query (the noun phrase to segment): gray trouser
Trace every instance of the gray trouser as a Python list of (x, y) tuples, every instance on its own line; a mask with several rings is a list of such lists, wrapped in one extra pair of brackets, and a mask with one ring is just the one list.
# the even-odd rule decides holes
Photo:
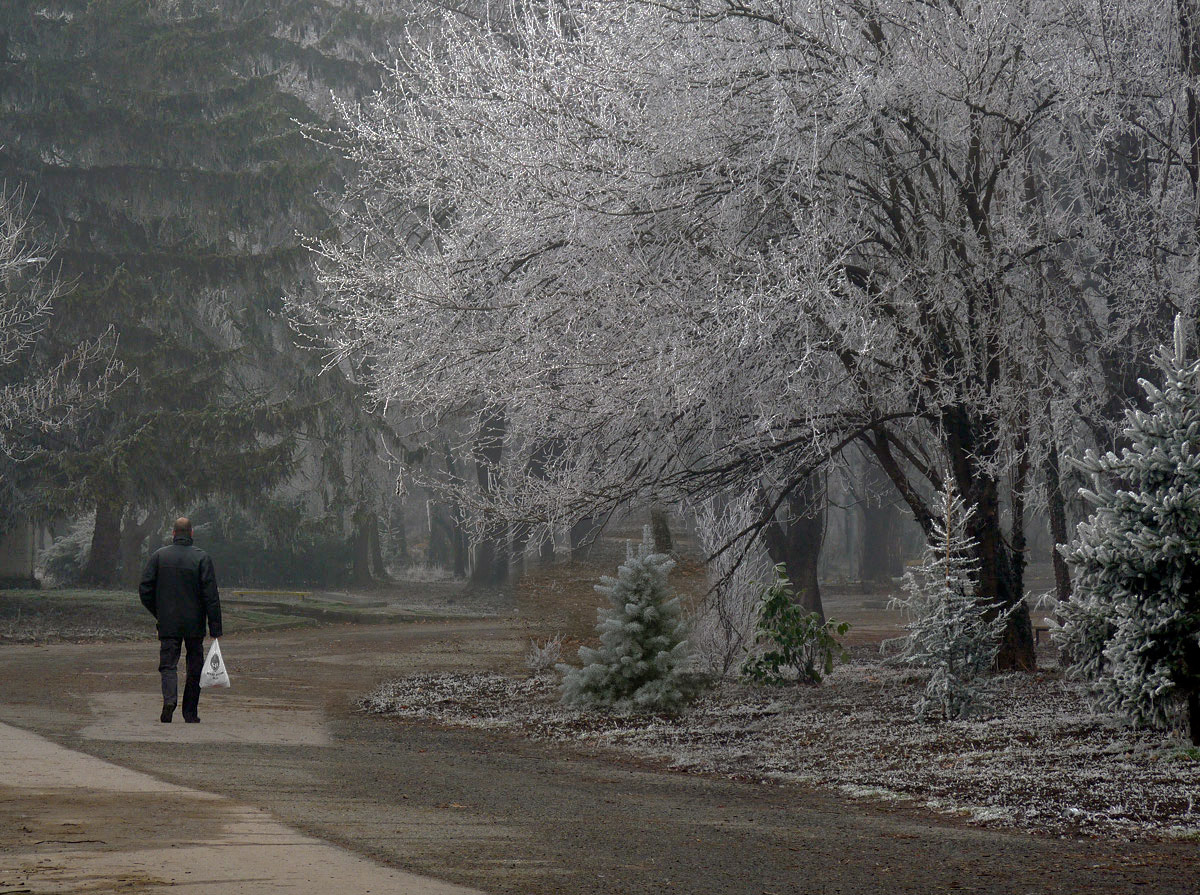
[(164, 706), (177, 704), (178, 680), (177, 670), (182, 646), (186, 643), (186, 674), (182, 710), (185, 718), (197, 716), (200, 691), (200, 680), (203, 664), (203, 636), (194, 638), (160, 637), (160, 661), (159, 668)]

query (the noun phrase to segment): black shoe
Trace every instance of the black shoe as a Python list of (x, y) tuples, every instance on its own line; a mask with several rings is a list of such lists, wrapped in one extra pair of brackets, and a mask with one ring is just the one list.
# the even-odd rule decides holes
[(185, 715), (183, 720), (187, 723), (199, 723), (200, 721), (198, 715)]
[(164, 703), (160, 717), (160, 721), (163, 723), (171, 723), (173, 714), (176, 707), (176, 703)]

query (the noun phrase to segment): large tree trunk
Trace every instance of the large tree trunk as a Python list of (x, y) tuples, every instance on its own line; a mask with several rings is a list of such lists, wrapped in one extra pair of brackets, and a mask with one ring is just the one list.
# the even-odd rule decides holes
[(370, 542), (371, 526), (374, 521), (374, 514), (359, 507), (353, 514), (350, 539), (351, 557), (350, 583), (355, 586), (369, 586), (373, 581), (370, 568), (371, 558)]
[(862, 534), (859, 548), (859, 561), (860, 577), (863, 582), (879, 586), (890, 584), (892, 580), (903, 574), (904, 558), (900, 535), (904, 517), (894, 504), (884, 503), (877, 506), (862, 505), (860, 511)]
[[(470, 578), (472, 583), (487, 586), (497, 586), (506, 583), (510, 570), (510, 542), (508, 526), (501, 521), (486, 523), (475, 547), (474, 560)], [(487, 495), (498, 489), (506, 422), (503, 409), (490, 412), (482, 420), (474, 451), (477, 478), (480, 489)]]
[(1069, 569), (1060, 549), (1069, 542), (1069, 534), (1067, 528), (1065, 501), (1062, 490), (1060, 472), (1061, 468), (1056, 439), (1051, 434), (1043, 469), (1047, 499), (1050, 532), (1052, 543), (1052, 560), (1055, 579), (1056, 598), (1061, 603), (1069, 599), (1072, 588)]
[[(445, 525), (450, 554), (451, 570), (456, 577), (465, 577), (467, 573), (468, 559), (468, 546), (465, 531), (464, 511), (456, 504), (449, 508), (449, 518)], [(448, 475), (453, 482), (458, 480), (457, 466), (454, 454), (448, 442), (443, 445), (444, 457)]]
[(154, 527), (162, 521), (162, 513), (156, 510), (148, 511), (139, 522), (137, 510), (131, 506), (124, 515), (121, 530), (121, 576), (123, 583), (128, 586), (137, 584), (143, 571), (142, 550), (147, 537), (152, 534)]
[(376, 513), (371, 512), (368, 528), (370, 570), (373, 577), (377, 580), (386, 580), (388, 576), (382, 553), (381, 539), (379, 533), (379, 521)]
[(874, 463), (866, 463), (859, 481), (861, 496), (858, 503), (861, 532), (859, 543), (859, 576), (862, 582), (886, 586), (903, 573), (904, 559), (901, 536), (904, 523), (903, 514), (894, 501), (895, 491), (890, 481)]
[[(997, 457), (998, 446), (996, 437), (976, 438), (977, 430), (986, 426), (965, 408), (950, 406), (943, 413), (940, 422), (944, 443), (956, 489), (974, 511), (968, 533), (976, 542), (976, 556), (979, 566), (979, 600), (999, 611), (1011, 609), (996, 664), (999, 670), (1035, 670), (1034, 644), (1031, 620), (1024, 599), (1021, 571), (1013, 562), (1011, 551), (1004, 541), (1000, 517), (999, 491), (996, 480), (979, 469), (975, 457)], [(934, 521), (929, 504), (909, 480), (892, 449), (887, 431), (880, 427), (866, 443), (909, 506), (928, 539), (932, 538)]]
[(542, 537), (539, 548), (539, 561), (544, 564), (548, 564), (554, 561), (556, 554), (552, 527), (548, 526)]
[(389, 506), (387, 515), (389, 544), (396, 562), (401, 565), (408, 565), (411, 560), (409, 553), (404, 505), (398, 505), (394, 503)]
[(773, 564), (782, 565), (795, 591), (795, 601), (809, 612), (817, 612), (823, 622), (825, 617), (820, 593), (818, 569), (825, 528), (827, 505), (825, 471), (818, 471), (809, 475), (801, 485), (790, 495), (781, 509), (762, 531), (765, 545)]
[(118, 582), (118, 570), (121, 558), (121, 522), (124, 509), (123, 501), (113, 498), (97, 500), (94, 528), (88, 560), (81, 577), (84, 583), (104, 587), (115, 586)]
[(600, 531), (600, 526), (596, 518), (588, 516), (578, 520), (570, 526), (568, 535), (569, 547), (572, 558), (578, 559), (587, 557)]
[(995, 477), (982, 471), (974, 460), (977, 455), (996, 456), (998, 448), (991, 436), (981, 447), (975, 431), (979, 425), (963, 407), (951, 407), (944, 413), (942, 423), (956, 486), (973, 511), (968, 533), (976, 542), (976, 556), (979, 566), (978, 598), (994, 612), (1008, 611), (1008, 618), (996, 662), (996, 670), (1034, 670), (1036, 665), (1031, 617), (1024, 601), (1022, 569), (1004, 538), (1000, 510), (999, 487)]
[(670, 528), (669, 515), (666, 509), (660, 505), (655, 505), (650, 508), (650, 525), (654, 552), (662, 554), (669, 554), (673, 548), (673, 541)]
[(1011, 518), (1009, 542), (1011, 549), (1014, 581), (1020, 582), (1023, 590), (1024, 573), (1027, 563), (1027, 541), (1025, 525), (1025, 510), (1030, 468), (1028, 448), (1029, 442), (1030, 422), (1027, 403), (1021, 430), (1016, 445), (1018, 460), (1013, 474), (1010, 495), (1010, 508)]
[[(539, 562), (545, 564), (553, 561), (555, 554), (552, 523), (547, 521), (543, 528), (542, 524), (523, 523), (513, 529), (513, 554), (516, 559), (524, 562), (524, 554), (535, 531), (540, 535), (537, 545)], [(531, 452), (527, 465), (528, 474), (534, 479), (545, 479), (548, 465), (563, 452), (561, 442), (555, 438), (538, 444)]]
[(1191, 742), (1193, 746), (1200, 747), (1200, 692), (1194, 689), (1188, 693), (1187, 701), (1189, 714), (1189, 730)]
[(427, 562), (433, 566), (449, 569), (458, 578), (465, 577), (467, 565), (467, 546), (460, 519), (460, 511), (456, 508), (447, 509), (438, 504), (433, 504), (429, 511), (429, 543), (427, 553)]
[(975, 511), (970, 532), (977, 542), (976, 556), (980, 567), (979, 598), (985, 605), (997, 607), (995, 611), (1010, 610), (996, 661), (996, 669), (1000, 671), (1020, 670), (1031, 671), (1036, 669), (1031, 617), (1024, 599), (1020, 570), (1010, 549), (1004, 542), (999, 515), (999, 503), (996, 484), (992, 477), (982, 476), (977, 482), (973, 504)]

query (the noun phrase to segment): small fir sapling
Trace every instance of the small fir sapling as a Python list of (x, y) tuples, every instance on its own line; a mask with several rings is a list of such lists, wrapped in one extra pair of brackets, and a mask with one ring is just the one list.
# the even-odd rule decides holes
[(1200, 746), (1200, 360), (1187, 361), (1183, 322), (1176, 318), (1174, 352), (1162, 347), (1154, 358), (1163, 375), (1163, 388), (1141, 380), (1151, 407), (1127, 412), (1124, 434), (1129, 447), (1099, 455), (1090, 450), (1078, 465), (1092, 476), (1093, 490), (1080, 490), (1095, 511), (1078, 526), (1076, 539), (1063, 553), (1074, 571), (1075, 589), (1061, 609), (1062, 624), (1052, 633), (1076, 674), (1096, 681), (1101, 704), (1139, 724), (1166, 726), (1186, 710), (1192, 743)]
[(849, 655), (837, 639), (849, 630), (849, 623), (821, 619), (820, 613), (807, 611), (796, 602), (794, 590), (781, 565), (775, 566), (775, 581), (763, 590), (755, 630), (756, 645), (762, 651), (748, 657), (742, 664), (743, 675), (760, 683), (775, 685), (794, 683), (819, 684), (824, 677), (832, 672), (835, 660), (848, 661)]
[(980, 707), (983, 694), (982, 678), (993, 667), (1007, 620), (1007, 612), (992, 612), (975, 596), (978, 571), (974, 539), (966, 533), (972, 510), (955, 491), (953, 482), (947, 477), (940, 499), (939, 516), (933, 520), (934, 539), (925, 549), (919, 566), (904, 576), (905, 595), (892, 602), (909, 617), (900, 657), (902, 661), (927, 667), (932, 671), (924, 693), (914, 706), (918, 716), (959, 720)]
[(598, 649), (583, 647), (578, 651), (583, 667), (558, 666), (563, 675), (562, 702), (575, 707), (613, 709), (619, 711), (676, 711), (696, 693), (695, 678), (685, 667), (690, 656), (686, 625), (678, 599), (670, 595), (667, 578), (675, 563), (666, 555), (653, 553), (648, 532), (635, 554), (630, 546), (625, 563), (619, 567), (616, 579), (605, 575), (595, 589), (609, 599), (609, 608), (599, 608), (597, 629), (602, 643)]

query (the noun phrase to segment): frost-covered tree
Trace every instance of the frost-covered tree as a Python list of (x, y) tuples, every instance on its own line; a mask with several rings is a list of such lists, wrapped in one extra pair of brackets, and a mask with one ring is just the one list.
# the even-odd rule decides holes
[[(1037, 470), (1056, 476), (1053, 449), (1082, 413), (1102, 431), (1111, 396), (1127, 378), (1120, 360), (1162, 310), (1190, 303), (1195, 234), (1191, 146), (1182, 117), (1193, 76), (1181, 65), (1178, 9), (1167, 0), (1119, 4), (1002, 0), (931, 3), (920, 0), (687, 0), (571, 0), (531, 6), (489, 4), (486, 16), (449, 11), (434, 38), (409, 45), (371, 101), (345, 107), (341, 148), (359, 170), (345, 192), (344, 239), (315, 241), (325, 293), (295, 315), (327, 336), (336, 357), (362, 361), (378, 398), (429, 421), (487, 415), (502, 400), (506, 422), (501, 487), (464, 494), (504, 517), (566, 521), (629, 503), (761, 490), (759, 510), (740, 535), (766, 535), (780, 511), (814, 484), (813, 471), (855, 442), (882, 468), (930, 540), (943, 468), (969, 507), (981, 600), (1014, 607), (997, 662), (1007, 668), (1033, 665), (1033, 634), (1023, 604), (1023, 525)], [(527, 460), (549, 442), (557, 448), (533, 476)]]
[(7, 528), (16, 511), (28, 502), (28, 464), (39, 452), (52, 448), (120, 383), (120, 368), (111, 361), (111, 340), (105, 336), (79, 344), (59, 355), (39, 350), (38, 341), (63, 290), (61, 282), (53, 273), (49, 249), (35, 236), (22, 191), (0, 191), (0, 532)]
[(599, 649), (583, 647), (578, 651), (583, 667), (557, 666), (564, 673), (562, 699), (566, 704), (584, 708), (610, 708), (619, 711), (675, 711), (695, 693), (686, 666), (689, 655), (687, 629), (678, 598), (671, 595), (667, 576), (675, 564), (667, 555), (653, 553), (649, 532), (635, 553), (631, 545), (616, 577), (605, 576), (595, 590), (608, 598), (609, 606), (598, 610)]
[(702, 667), (720, 676), (727, 674), (745, 656), (752, 642), (759, 592), (758, 582), (768, 580), (773, 571), (767, 552), (754, 545), (742, 557), (729, 550), (722, 552), (721, 548), (751, 523), (755, 512), (753, 491), (730, 498), (712, 497), (693, 507), (696, 541), (703, 555), (715, 557), (707, 566), (710, 588), (693, 611), (690, 638)]
[(1150, 407), (1127, 412), (1125, 435), (1128, 446), (1117, 452), (1087, 453), (1079, 465), (1093, 477), (1093, 488), (1081, 493), (1095, 507), (1065, 554), (1075, 574), (1075, 588), (1070, 601), (1061, 608), (1062, 626), (1054, 634), (1077, 673), (1098, 681), (1103, 703), (1139, 723), (1164, 725), (1186, 710), (1192, 743), (1200, 746), (1200, 360), (1187, 361), (1183, 320), (1177, 317), (1173, 350), (1163, 349), (1154, 357), (1164, 380), (1161, 388), (1142, 380)]
[(901, 659), (931, 669), (925, 691), (915, 706), (918, 715), (953, 719), (962, 718), (978, 707), (983, 694), (982, 678), (992, 669), (1004, 630), (1006, 613), (981, 601), (978, 586), (979, 566), (972, 537), (968, 533), (972, 508), (955, 492), (953, 480), (947, 477), (939, 501), (939, 513), (933, 523), (935, 538), (926, 548), (918, 566), (904, 575), (904, 596), (893, 601), (908, 617)]
[(22, 209), (20, 195), (0, 191), (0, 378), (0, 453), (10, 454), (19, 449), (13, 442), (13, 435), (22, 428), (40, 423), (36, 408), (43, 405), (53, 388), (49, 377), (38, 375), (26, 365), (18, 366), (20, 361), (28, 361), (33, 343), (49, 316), (55, 289), (42, 277), (49, 261), (44, 250), (32, 237), (27, 217)]

